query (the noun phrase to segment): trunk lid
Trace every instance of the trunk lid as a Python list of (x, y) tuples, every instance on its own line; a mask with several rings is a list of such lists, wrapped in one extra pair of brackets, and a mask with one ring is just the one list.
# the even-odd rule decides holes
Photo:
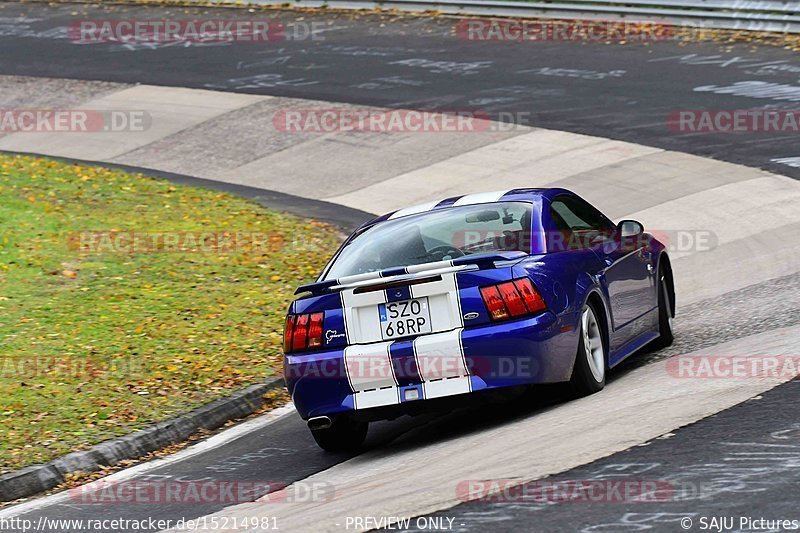
[(297, 289), (297, 293), (310, 293), (294, 302), (291, 313), (325, 312), (323, 347), (334, 348), (357, 344), (368, 344), (393, 341), (398, 339), (409, 340), (423, 335), (449, 331), (468, 326), (484, 324), (489, 321), (478, 287), (512, 278), (512, 265), (526, 258), (527, 254), (515, 251), (466, 256), (451, 260), (390, 269), (304, 285)]

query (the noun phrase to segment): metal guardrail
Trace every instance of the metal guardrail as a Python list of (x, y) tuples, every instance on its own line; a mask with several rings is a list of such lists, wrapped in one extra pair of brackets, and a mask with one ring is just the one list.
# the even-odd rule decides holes
[[(376, 9), (407, 11), (435, 11), (446, 14), (478, 15), (517, 18), (548, 18), (561, 19), (610, 20), (630, 22), (660, 23), (689, 28), (745, 30), (800, 34), (800, 1), (786, 2), (777, 0), (561, 0), (554, 2), (539, 0), (296, 0), (244, 0), (245, 3), (306, 7), (324, 7), (352, 9)], [(234, 3), (241, 4), (243, 0), (221, 0), (221, 3)]]

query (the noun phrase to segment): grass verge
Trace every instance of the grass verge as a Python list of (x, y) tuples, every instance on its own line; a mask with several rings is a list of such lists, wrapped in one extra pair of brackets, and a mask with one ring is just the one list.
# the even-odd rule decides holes
[(281, 364), (281, 338), (284, 314), (295, 286), (315, 277), (340, 240), (335, 228), (265, 209), (246, 200), (213, 191), (183, 186), (113, 170), (67, 164), (46, 159), (0, 155), (0, 398), (0, 473), (37, 463), (119, 436), (218, 398), (248, 384), (279, 373)]

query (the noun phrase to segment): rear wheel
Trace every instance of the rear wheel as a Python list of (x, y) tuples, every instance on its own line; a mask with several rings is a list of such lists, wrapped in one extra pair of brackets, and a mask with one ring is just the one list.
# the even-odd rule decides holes
[(368, 429), (368, 423), (354, 420), (345, 416), (336, 417), (329, 428), (312, 430), (311, 432), (316, 442), (322, 449), (332, 452), (351, 452), (358, 451), (362, 445), (366, 437)]
[(673, 300), (669, 283), (664, 268), (660, 266), (658, 278), (658, 304), (659, 336), (654, 343), (656, 348), (663, 348), (672, 345), (674, 340), (673, 325), (673, 319), (674, 313), (672, 307)]
[(586, 304), (583, 309), (581, 317), (581, 327), (579, 344), (570, 384), (573, 391), (577, 396), (585, 396), (599, 391), (604, 388), (606, 379), (606, 351), (603, 341), (603, 330), (597, 318), (597, 313), (592, 304)]

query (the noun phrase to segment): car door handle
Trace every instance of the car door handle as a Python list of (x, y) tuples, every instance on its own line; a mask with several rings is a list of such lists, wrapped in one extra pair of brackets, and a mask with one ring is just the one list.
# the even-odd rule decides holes
[(609, 266), (611, 266), (614, 262), (613, 260), (609, 258), (605, 258), (605, 263)]

